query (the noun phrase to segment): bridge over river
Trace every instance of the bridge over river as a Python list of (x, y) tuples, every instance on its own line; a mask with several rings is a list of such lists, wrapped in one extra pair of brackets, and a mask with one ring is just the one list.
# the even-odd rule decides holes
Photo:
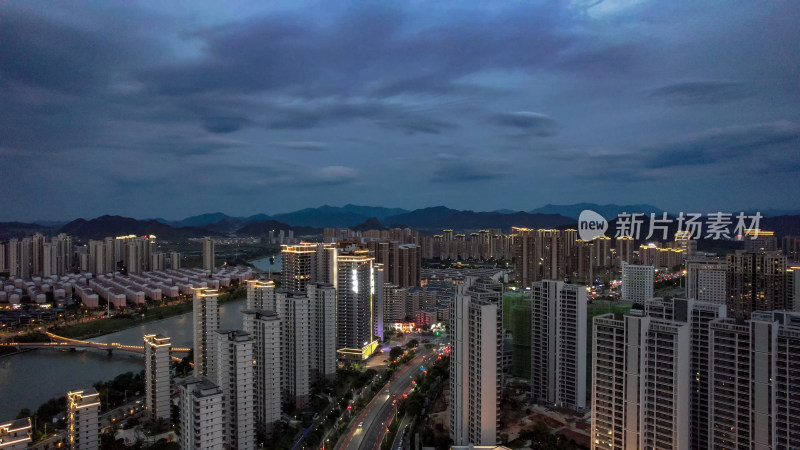
[[(144, 355), (144, 346), (136, 346), (117, 343), (102, 343), (68, 338), (56, 335), (47, 331), (46, 333), (51, 342), (37, 342), (33, 343), (23, 342), (8, 342), (0, 343), (0, 347), (13, 347), (21, 349), (28, 348), (53, 349), (69, 349), (84, 348), (105, 350), (110, 354), (115, 350), (141, 354)], [(191, 348), (172, 347), (170, 350), (173, 355), (172, 360), (180, 361), (181, 359), (175, 356), (174, 353), (187, 354)]]

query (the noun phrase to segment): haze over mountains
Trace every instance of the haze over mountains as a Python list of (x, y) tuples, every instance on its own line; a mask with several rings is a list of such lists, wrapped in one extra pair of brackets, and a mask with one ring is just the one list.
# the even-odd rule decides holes
[[(66, 223), (49, 222), (28, 224), (17, 222), (0, 223), (0, 239), (19, 237), (37, 232), (48, 234), (65, 233), (84, 239), (94, 239), (121, 234), (154, 234), (165, 240), (177, 240), (212, 235), (265, 236), (272, 230), (292, 230), (296, 236), (312, 236), (322, 234), (322, 227), (351, 228), (361, 230), (384, 227), (410, 227), (426, 231), (432, 231), (450, 228), (461, 231), (496, 228), (508, 233), (512, 226), (539, 228), (574, 227), (581, 210), (590, 209), (611, 220), (621, 212), (660, 213), (664, 211), (652, 205), (628, 205), (581, 203), (570, 205), (548, 205), (528, 211), (499, 210), (488, 212), (450, 209), (442, 205), (410, 211), (405, 209), (351, 205), (336, 207), (327, 205), (274, 215), (260, 214), (244, 217), (233, 217), (220, 212), (202, 214), (175, 221), (169, 221), (161, 218), (140, 220), (117, 216), (102, 216), (91, 220), (79, 219)], [(775, 230), (779, 234), (800, 234), (800, 215), (784, 215), (763, 220), (762, 228)], [(794, 211), (775, 211), (779, 213)]]

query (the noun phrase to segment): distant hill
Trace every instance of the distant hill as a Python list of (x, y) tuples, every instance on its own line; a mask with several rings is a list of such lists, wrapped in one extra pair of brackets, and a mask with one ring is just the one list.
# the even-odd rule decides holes
[(160, 239), (169, 241), (182, 240), (218, 234), (205, 229), (193, 227), (175, 227), (152, 220), (143, 221), (125, 217), (105, 215), (91, 220), (79, 219), (72, 221), (60, 228), (58, 232), (74, 236), (81, 239), (101, 239), (108, 236), (131, 235), (155, 235)]
[(508, 233), (511, 227), (553, 228), (560, 226), (576, 223), (574, 219), (556, 214), (534, 214), (523, 212), (508, 214), (493, 212), (477, 212), (456, 210), (441, 206), (420, 209), (407, 213), (389, 217), (382, 221), (391, 227), (398, 226), (430, 230), (449, 228), (460, 230), (474, 230), (492, 228), (499, 228)]
[(243, 219), (230, 217), (226, 217), (218, 222), (211, 224), (206, 225), (201, 228), (221, 233), (229, 233), (234, 232), (238, 229), (245, 225), (247, 221)]
[(0, 222), (0, 241), (16, 238), (22, 238), (36, 233), (40, 233), (48, 235), (52, 233), (55, 229), (55, 228), (33, 223), (11, 222)]
[(405, 213), (409, 211), (398, 209), (350, 205), (346, 205), (343, 207), (334, 207), (326, 205), (316, 208), (309, 208), (289, 213), (273, 215), (272, 219), (298, 226), (325, 227), (348, 227), (366, 220), (371, 217), (375, 217), (379, 220), (392, 215)]
[(632, 213), (643, 213), (647, 214), (654, 213), (658, 214), (664, 212), (664, 210), (651, 205), (644, 204), (628, 205), (619, 205), (613, 204), (601, 205), (593, 203), (578, 203), (570, 205), (556, 205), (548, 204), (542, 207), (529, 211), (532, 214), (557, 214), (577, 220), (581, 212), (587, 209), (596, 212), (608, 220), (615, 218), (618, 214), (623, 212)]
[(217, 223), (230, 217), (225, 214), (220, 212), (210, 213), (189, 217), (179, 221), (168, 222), (170, 226), (179, 227), (200, 227)]
[(348, 227), (352, 230), (357, 231), (380, 230), (385, 230), (388, 228), (381, 224), (381, 223), (377, 218), (371, 217), (362, 223), (353, 227)]
[(322, 235), (322, 229), (318, 228), (302, 226), (293, 226), (273, 220), (267, 220), (263, 221), (252, 221), (247, 223), (235, 231), (238, 236), (248, 236), (261, 237), (268, 236), (270, 231), (274, 231), (274, 236), (278, 234), (280, 230), (289, 231), (291, 229), (296, 237), (303, 236), (311, 236)]

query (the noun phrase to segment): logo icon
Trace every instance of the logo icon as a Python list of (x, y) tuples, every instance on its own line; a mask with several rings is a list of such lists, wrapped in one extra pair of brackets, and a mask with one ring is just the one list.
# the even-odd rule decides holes
[(603, 216), (591, 210), (584, 210), (579, 214), (578, 225), (579, 238), (585, 241), (590, 241), (600, 236), (604, 235), (608, 227), (608, 222)]

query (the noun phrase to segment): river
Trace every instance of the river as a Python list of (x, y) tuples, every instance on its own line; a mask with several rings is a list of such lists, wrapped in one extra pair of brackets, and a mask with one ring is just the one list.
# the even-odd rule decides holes
[(274, 272), (282, 270), (282, 258), (280, 253), (271, 256), (275, 259), (270, 264), (270, 257), (267, 257), (256, 260), (250, 261), (257, 269), (264, 271), (274, 271)]
[[(107, 381), (122, 373), (130, 371), (138, 372), (144, 368), (143, 356), (122, 352), (115, 352), (110, 357), (104, 350), (80, 350), (73, 352), (66, 350), (35, 350), (20, 354), (0, 358), (0, 421), (13, 419), (22, 408), (28, 408), (33, 411), (50, 398), (63, 396), (71, 390), (91, 387), (96, 381)], [(97, 342), (116, 342), (132, 345), (142, 345), (143, 334), (159, 333), (171, 338), (173, 347), (191, 347), (193, 330), (191, 312), (157, 321), (147, 322), (139, 326), (91, 339)], [(245, 299), (225, 303), (220, 306), (220, 327), (224, 329), (242, 329), (242, 317), (239, 313), (245, 306)]]

